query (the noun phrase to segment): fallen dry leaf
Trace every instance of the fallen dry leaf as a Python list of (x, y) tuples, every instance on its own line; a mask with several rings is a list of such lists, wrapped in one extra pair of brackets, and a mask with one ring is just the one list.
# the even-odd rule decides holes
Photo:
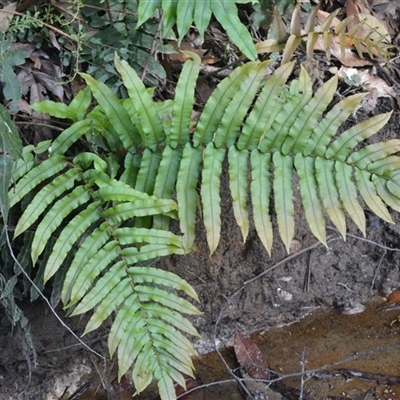
[(270, 374), (268, 364), (260, 350), (258, 346), (250, 339), (245, 337), (242, 332), (237, 332), (234, 337), (234, 348), (237, 359), (241, 367), (245, 368), (247, 373), (251, 378), (256, 379), (268, 380), (270, 378)]
[(398, 288), (390, 294), (388, 298), (388, 302), (393, 303), (400, 303), (400, 288)]

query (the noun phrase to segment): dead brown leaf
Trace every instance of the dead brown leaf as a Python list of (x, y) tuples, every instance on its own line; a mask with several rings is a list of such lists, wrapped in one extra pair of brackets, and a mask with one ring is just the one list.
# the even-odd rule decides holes
[(234, 348), (237, 359), (241, 367), (245, 368), (247, 373), (251, 378), (256, 379), (267, 380), (270, 378), (270, 374), (268, 364), (259, 348), (251, 339), (244, 336), (242, 332), (237, 332), (234, 337)]

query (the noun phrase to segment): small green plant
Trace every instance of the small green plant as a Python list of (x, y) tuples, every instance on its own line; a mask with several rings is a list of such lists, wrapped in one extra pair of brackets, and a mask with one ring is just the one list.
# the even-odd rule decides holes
[[(184, 254), (192, 250), (195, 237), (197, 188), (199, 184), (203, 218), (211, 254), (217, 248), (220, 238), (221, 216), (219, 188), (223, 161), (228, 160), (229, 181), (235, 217), (245, 241), (249, 230), (248, 195), (251, 201), (255, 228), (269, 253), (272, 247), (273, 233), (270, 210), (273, 204), (281, 238), (288, 249), (294, 234), (293, 181), (298, 174), (300, 193), (306, 218), (312, 233), (326, 245), (325, 211), (344, 237), (346, 232), (345, 211), (365, 234), (364, 211), (357, 198), (359, 193), (371, 210), (388, 222), (393, 222), (384, 203), (400, 211), (399, 164), (400, 139), (358, 147), (385, 124), (391, 113), (379, 115), (362, 122), (339, 134), (338, 130), (365, 95), (357, 94), (344, 99), (325, 112), (335, 93), (338, 81), (336, 75), (313, 93), (311, 80), (303, 68), (298, 79), (286, 84), (294, 65), (293, 61), (280, 67), (265, 81), (266, 72), (270, 62), (251, 62), (236, 69), (218, 85), (209, 99), (197, 123), (191, 123), (195, 84), (201, 61), (196, 54), (187, 53), (192, 58), (185, 63), (176, 88), (175, 99), (158, 102), (152, 100), (153, 90), (146, 88), (136, 73), (125, 61), (115, 58), (115, 65), (130, 97), (119, 100), (110, 88), (87, 74), (81, 74), (88, 86), (68, 105), (46, 101), (32, 106), (36, 110), (70, 120), (74, 123), (47, 147), (48, 159), (39, 162), (29, 150), (16, 164), (13, 174), (16, 185), (9, 193), (11, 207), (33, 194), (15, 228), (14, 239), (35, 226), (31, 247), (32, 264), (39, 262), (39, 275), (46, 281), (61, 274), (61, 298), (65, 306), (74, 308), (73, 315), (94, 311), (84, 333), (97, 329), (115, 310), (115, 315), (108, 342), (111, 355), (117, 352), (120, 377), (133, 364), (133, 379), (138, 393), (156, 378), (162, 399), (175, 399), (174, 382), (184, 386), (183, 374), (192, 375), (192, 345), (180, 332), (196, 335), (196, 330), (183, 314), (199, 314), (196, 308), (178, 294), (179, 289), (196, 300), (195, 291), (178, 276), (147, 264), (156, 258), (172, 254)], [(169, 228), (171, 218), (179, 221), (181, 234), (172, 233)], [(75, 155), (74, 145), (84, 139), (88, 150)], [(98, 105), (89, 112), (92, 94)]]

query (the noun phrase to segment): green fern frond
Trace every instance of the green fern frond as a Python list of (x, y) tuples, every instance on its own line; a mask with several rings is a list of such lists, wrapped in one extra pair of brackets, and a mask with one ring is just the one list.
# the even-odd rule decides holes
[[(40, 220), (33, 236), (31, 254), (33, 265), (42, 255), (45, 261), (43, 276), (45, 282), (56, 275), (67, 256), (75, 253), (65, 277), (61, 297), (66, 307), (74, 307), (72, 316), (95, 310), (86, 327), (84, 334), (98, 328), (113, 312), (118, 312), (111, 332), (110, 353), (118, 349), (120, 370), (122, 374), (134, 363), (133, 378), (137, 391), (142, 390), (155, 377), (163, 376), (159, 381), (160, 394), (164, 397), (172, 391), (174, 382), (184, 383), (183, 374), (193, 375), (193, 365), (189, 355), (195, 354), (192, 345), (179, 331), (197, 335), (195, 328), (182, 314), (196, 315), (200, 313), (192, 304), (178, 295), (178, 290), (198, 301), (197, 294), (188, 283), (174, 274), (156, 268), (139, 266), (140, 264), (171, 254), (184, 254), (181, 237), (165, 230), (130, 227), (135, 218), (167, 213), (177, 209), (176, 203), (171, 199), (160, 199), (137, 190), (124, 183), (112, 178), (106, 162), (93, 153), (81, 153), (67, 164), (61, 155), (54, 155), (19, 179), (14, 190), (10, 190), (10, 197), (14, 194), (13, 203), (39, 185), (45, 185), (37, 193), (19, 221), (16, 234), (20, 234)], [(125, 315), (125, 302), (130, 305), (134, 298), (136, 307), (129, 307), (128, 319), (132, 318), (138, 322), (126, 331), (118, 318), (120, 311)], [(143, 349), (131, 337), (142, 337)], [(49, 238), (59, 229), (55, 243)], [(27, 177), (33, 178), (27, 186)], [(143, 367), (147, 372), (144, 380)], [(116, 344), (112, 338), (118, 338)], [(55, 169), (54, 163), (60, 167)]]
[[(281, 66), (269, 77), (265, 78), (269, 62), (251, 62), (236, 69), (218, 85), (207, 102), (194, 130), (190, 118), (194, 105), (194, 80), (199, 74), (199, 59), (190, 54), (178, 83), (175, 100), (157, 103), (152, 100), (152, 90), (146, 89), (132, 68), (116, 59), (130, 98), (120, 101), (106, 87), (87, 75), (83, 75), (98, 104), (90, 113), (79, 111), (74, 103), (71, 112), (65, 109), (56, 112), (75, 116), (78, 120), (50, 144), (48, 159), (37, 164), (31, 146), (23, 151), (24, 161), (17, 162), (15, 172), (16, 186), (9, 190), (10, 205), (14, 206), (30, 193), (34, 195), (17, 225), (15, 236), (34, 227), (31, 258), (40, 265), (38, 279), (59, 281), (61, 266), (70, 259), (60, 297), (66, 307), (74, 307), (74, 315), (94, 310), (84, 333), (98, 328), (105, 319), (115, 313), (109, 338), (110, 354), (117, 353), (120, 377), (133, 365), (133, 379), (138, 393), (156, 378), (162, 400), (174, 398), (173, 382), (184, 385), (183, 375), (193, 375), (193, 367), (190, 357), (194, 350), (182, 333), (196, 335), (196, 330), (183, 314), (196, 315), (200, 311), (178, 294), (182, 292), (197, 301), (195, 291), (177, 275), (147, 265), (154, 259), (172, 254), (180, 255), (191, 251), (195, 240), (196, 210), (199, 194), (210, 253), (217, 249), (221, 233), (221, 178), (226, 159), (234, 215), (245, 241), (251, 225), (249, 202), (252, 206), (253, 222), (258, 235), (269, 253), (272, 248), (274, 228), (272, 214), (276, 215), (278, 232), (288, 252), (295, 233), (294, 181), (298, 183), (305, 216), (312, 233), (326, 246), (325, 215), (329, 217), (345, 238), (347, 214), (365, 235), (366, 227), (362, 201), (376, 214), (387, 222), (392, 222), (387, 206), (400, 211), (400, 141), (395, 140), (373, 144), (365, 143), (390, 119), (390, 113), (373, 117), (338, 134), (339, 129), (363, 98), (363, 93), (342, 100), (327, 111), (337, 87), (337, 77), (332, 78), (313, 93), (311, 80), (303, 67), (297, 80), (286, 83), (295, 64), (289, 63)], [(96, 144), (96, 151), (82, 152), (71, 159), (64, 156), (83, 135)], [(169, 232), (170, 218), (179, 220), (180, 234)], [(87, 91), (79, 97), (81, 105), (89, 106)]]
[(166, 35), (171, 28), (176, 24), (180, 42), (188, 31), (193, 21), (197, 28), (201, 37), (204, 37), (205, 28), (209, 25), (212, 13), (226, 31), (232, 41), (243, 53), (247, 57), (251, 60), (257, 59), (256, 51), (250, 34), (238, 17), (238, 11), (235, 3), (240, 2), (235, 0), (222, 0), (218, 1), (210, 0), (139, 0), (139, 5), (138, 12), (139, 18), (137, 28), (154, 15), (157, 9), (160, 8), (164, 14), (163, 25), (163, 33)]

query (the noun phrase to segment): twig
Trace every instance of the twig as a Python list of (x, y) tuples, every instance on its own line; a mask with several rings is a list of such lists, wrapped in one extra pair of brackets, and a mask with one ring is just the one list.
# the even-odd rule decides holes
[[(347, 233), (346, 236), (353, 238), (372, 244), (385, 250), (396, 252), (400, 252), (400, 249), (398, 248), (392, 248), (381, 244), (372, 240), (355, 235)], [(339, 233), (339, 231), (335, 228), (329, 226), (325, 227), (328, 229)]]
[(378, 275), (379, 270), (384, 258), (386, 257), (387, 251), (386, 249), (383, 249), (383, 252), (378, 263), (378, 265), (375, 271), (373, 279), (371, 285), (371, 292), (374, 288), (376, 279)]
[(303, 291), (305, 292), (309, 292), (310, 291), (311, 275), (311, 251), (309, 251), (308, 256), (307, 266), (306, 269), (306, 273), (304, 281)]
[(164, 20), (164, 14), (162, 14), (158, 25), (152, 41), (152, 44), (149, 55), (147, 59), (141, 76), (141, 80), (143, 81), (146, 75), (150, 59), (153, 55), (155, 53), (157, 41), (159, 40), (160, 33), (162, 28), (163, 18)]
[(307, 361), (305, 357), (306, 347), (304, 347), (301, 357), (301, 362), (300, 360), (301, 368), (301, 381), (300, 392), (300, 396), (299, 400), (303, 400), (304, 388), (305, 378), (304, 380), (305, 372), (305, 367), (307, 363)]
[[(252, 395), (243, 382), (239, 377), (235, 375), (225, 360), (218, 348), (217, 343), (217, 327), (220, 320), (225, 309), (225, 307), (222, 307), (219, 314), (216, 324), (214, 326), (213, 337), (215, 350), (220, 359), (224, 365), (229, 374), (233, 377), (233, 380), (237, 382), (241, 387), (246, 394), (251, 400), (255, 400)], [(225, 304), (227, 304), (229, 300), (225, 296), (226, 302)]]
[[(264, 271), (260, 274), (244, 282), (243, 285), (229, 296), (231, 298), (235, 296), (243, 290), (248, 285), (253, 282), (257, 280), (271, 271), (300, 256), (305, 253), (322, 245), (320, 241), (308, 246), (308, 247), (288, 256), (271, 267)], [(336, 236), (328, 238), (327, 243), (337, 240), (342, 238)]]

